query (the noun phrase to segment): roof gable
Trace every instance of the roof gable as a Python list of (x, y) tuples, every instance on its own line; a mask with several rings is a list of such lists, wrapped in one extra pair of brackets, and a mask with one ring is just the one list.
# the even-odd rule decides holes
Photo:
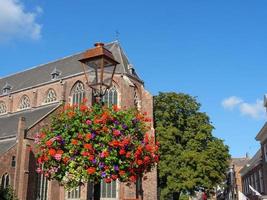
[[(12, 85), (12, 89), (11, 93), (14, 92), (26, 89), (50, 82), (57, 81), (64, 78), (78, 74), (83, 73), (83, 69), (81, 64), (79, 61), (83, 56), (84, 51), (80, 53), (57, 60), (46, 64), (40, 65), (30, 69), (5, 77), (0, 79), (0, 88), (3, 88), (7, 83)], [(105, 45), (105, 48), (112, 52), (115, 58), (120, 64), (117, 65), (116, 73), (126, 74), (142, 82), (142, 81), (136, 73), (135, 70), (130, 70), (130, 65), (129, 61), (121, 47), (119, 43), (116, 41)], [(51, 78), (51, 74), (55, 69), (61, 72), (56, 81)], [(3, 91), (0, 91), (0, 95), (3, 95)], [(31, 78), (33, 77), (39, 77), (37, 78)]]

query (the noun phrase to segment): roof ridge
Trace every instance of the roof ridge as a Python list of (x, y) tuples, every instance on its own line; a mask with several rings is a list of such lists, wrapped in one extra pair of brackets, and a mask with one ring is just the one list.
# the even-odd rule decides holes
[(23, 73), (31, 70), (36, 69), (43, 66), (50, 64), (55, 63), (68, 58), (81, 54), (81, 53), (85, 51), (80, 51), (80, 52), (67, 56), (62, 57), (56, 60), (55, 60), (45, 63), (37, 65), (34, 66), (18, 72), (16, 72), (12, 74), (7, 75), (2, 77), (0, 77), (0, 80), (2, 80), (6, 78), (11, 77), (15, 75)]

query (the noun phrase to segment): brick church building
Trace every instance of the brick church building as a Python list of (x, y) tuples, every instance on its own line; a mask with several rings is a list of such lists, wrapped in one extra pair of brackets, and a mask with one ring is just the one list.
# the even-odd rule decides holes
[[(7, 187), (11, 185), (20, 200), (85, 200), (90, 199), (113, 200), (129, 200), (137, 199), (140, 187), (138, 187), (142, 182), (143, 194), (143, 200), (153, 200), (157, 199), (157, 177), (156, 170), (146, 174), (147, 178), (142, 180), (137, 184), (128, 185), (123, 183), (113, 182), (109, 184), (101, 182), (97, 198), (94, 193), (92, 185), (88, 184), (79, 187), (72, 191), (67, 191), (55, 181), (49, 181), (42, 175), (36, 174), (36, 162), (33, 153), (29, 150), (34, 141), (33, 136), (40, 131), (41, 127), (49, 123), (50, 115), (57, 111), (63, 103), (79, 104), (83, 98), (87, 98), (90, 106), (93, 100), (92, 90), (86, 83), (83, 68), (79, 60), (83, 58), (85, 51), (61, 59), (1, 78), (0, 79), (0, 169), (1, 187)], [(144, 87), (144, 83), (137, 74), (133, 66), (129, 61), (119, 42), (115, 41), (104, 45), (104, 48), (111, 52), (118, 63), (113, 80), (113, 86), (108, 90), (103, 99), (107, 105), (111, 105), (116, 104), (120, 107), (136, 107), (142, 111), (146, 111), (152, 119), (153, 107), (153, 99), (151, 95)]]

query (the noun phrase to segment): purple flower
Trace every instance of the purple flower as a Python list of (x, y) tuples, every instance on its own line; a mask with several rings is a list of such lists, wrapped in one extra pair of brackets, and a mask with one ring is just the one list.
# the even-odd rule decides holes
[(104, 172), (102, 172), (101, 175), (101, 177), (106, 177), (106, 173)]
[(132, 118), (132, 123), (135, 124), (137, 123), (137, 119), (135, 117), (133, 120)]
[(96, 162), (96, 159), (93, 159), (92, 162), (94, 164), (96, 164), (97, 160)]
[(122, 126), (123, 129), (128, 129), (128, 126), (124, 124)]
[(114, 165), (114, 169), (115, 171), (119, 171), (119, 169), (118, 165)]
[(102, 162), (99, 163), (99, 168), (103, 168), (104, 167), (104, 163)]
[(114, 120), (114, 124), (119, 125), (120, 123), (120, 122), (116, 120), (115, 122)]

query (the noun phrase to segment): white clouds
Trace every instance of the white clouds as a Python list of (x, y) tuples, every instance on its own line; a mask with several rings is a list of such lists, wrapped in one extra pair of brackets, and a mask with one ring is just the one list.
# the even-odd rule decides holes
[(222, 105), (225, 109), (229, 109), (231, 110), (235, 108), (238, 108), (239, 112), (243, 115), (245, 115), (255, 119), (261, 119), (265, 117), (265, 111), (262, 100), (257, 99), (255, 103), (248, 103), (244, 101), (240, 98), (235, 96), (230, 96), (232, 97), (227, 98), (222, 101)]
[(242, 102), (244, 101), (238, 97), (234, 96), (230, 96), (232, 97), (227, 98), (222, 101), (222, 106), (227, 109), (232, 109), (236, 106)]
[(35, 40), (37, 40), (41, 38), (41, 25), (36, 22), (36, 17), (37, 15), (42, 13), (42, 9), (39, 7), (37, 7), (35, 12), (27, 12), (23, 6), (19, 1), (20, 0), (0, 0), (0, 42), (3, 41), (7, 41), (16, 38), (29, 38)]

